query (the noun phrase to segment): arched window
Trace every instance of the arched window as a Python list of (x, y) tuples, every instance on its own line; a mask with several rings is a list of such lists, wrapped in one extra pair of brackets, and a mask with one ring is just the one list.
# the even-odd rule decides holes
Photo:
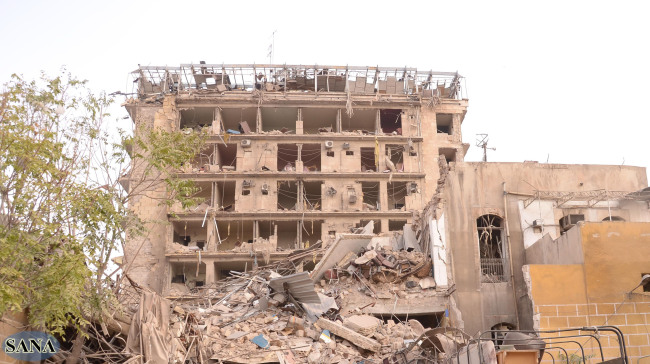
[(491, 335), (495, 345), (497, 347), (503, 344), (503, 340), (506, 335), (508, 331), (515, 330), (516, 326), (512, 324), (506, 322), (502, 322), (491, 327), (492, 335)]
[(481, 281), (486, 283), (493, 282), (506, 282), (505, 269), (505, 251), (503, 235), (503, 221), (501, 217), (491, 214), (481, 215), (477, 220), (477, 227), (482, 276)]
[(623, 222), (626, 220), (621, 217), (617, 216), (608, 216), (601, 220), (605, 222), (608, 221), (614, 221)]

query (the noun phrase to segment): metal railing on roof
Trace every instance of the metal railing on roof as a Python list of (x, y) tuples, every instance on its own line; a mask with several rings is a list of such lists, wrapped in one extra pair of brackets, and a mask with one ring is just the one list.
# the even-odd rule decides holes
[(259, 90), (269, 92), (286, 92), (290, 91), (313, 92), (348, 92), (352, 94), (390, 94), (417, 95), (423, 98), (463, 99), (463, 77), (456, 72), (425, 71), (407, 67), (362, 67), (354, 66), (255, 64), (200, 64), (182, 64), (176, 67), (162, 66), (141, 66), (132, 72), (140, 96), (168, 93), (177, 93), (194, 90), (211, 90), (219, 92), (234, 91), (248, 91)]

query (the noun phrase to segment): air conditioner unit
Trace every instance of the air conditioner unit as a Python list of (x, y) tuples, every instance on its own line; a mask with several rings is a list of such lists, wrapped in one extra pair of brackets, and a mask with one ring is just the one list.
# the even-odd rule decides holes
[(350, 204), (352, 204), (356, 203), (357, 199), (356, 192), (354, 188), (350, 188), (349, 186), (347, 193), (348, 191), (348, 200)]
[(572, 228), (576, 224), (580, 221), (584, 221), (584, 215), (582, 214), (570, 214), (561, 218), (559, 222), (560, 222), (560, 226), (561, 232), (565, 232)]
[(350, 149), (350, 143), (343, 143), (343, 149)]
[(325, 141), (325, 146), (328, 150), (329, 149), (333, 148), (333, 141)]
[(243, 188), (249, 188), (253, 186), (253, 185), (252, 181), (248, 180), (244, 180), (242, 184)]
[(245, 148), (251, 147), (251, 140), (249, 139), (245, 139), (241, 141), (241, 146)]
[(543, 225), (543, 219), (535, 219), (537, 220), (533, 220), (532, 225), (534, 227), (542, 227)]

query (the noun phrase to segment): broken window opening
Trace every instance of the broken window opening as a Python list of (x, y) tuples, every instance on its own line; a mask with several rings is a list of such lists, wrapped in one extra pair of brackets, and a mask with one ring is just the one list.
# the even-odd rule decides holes
[[(406, 147), (403, 145), (396, 145), (390, 144), (385, 146), (385, 155), (390, 161), (397, 172), (404, 172), (404, 152)], [(387, 160), (388, 167), (389, 170), (393, 170)]]
[(389, 220), (388, 223), (388, 227), (389, 231), (398, 231), (402, 232), (404, 228), (404, 225), (408, 223), (407, 222), (406, 220)]
[(245, 122), (252, 134), (256, 132), (257, 116), (257, 108), (223, 108), (221, 111), (223, 126), (224, 130), (232, 134), (245, 134), (245, 131), (241, 124)]
[(444, 134), (452, 135), (453, 133), (453, 115), (451, 114), (436, 114), (436, 119), (437, 133)]
[(333, 157), (335, 156), (335, 152), (330, 150), (326, 152), (326, 156), (329, 157)]
[[(199, 153), (198, 152), (190, 162), (189, 166), (184, 166), (184, 173), (200, 173), (207, 172), (211, 170), (210, 166), (212, 163), (214, 155), (214, 148), (211, 146), (203, 148)], [(189, 167), (191, 170), (186, 169)]]
[(296, 162), (298, 159), (298, 146), (295, 144), (278, 144), (277, 161), (277, 171), (292, 172), (296, 171)]
[(298, 185), (296, 181), (278, 181), (277, 184), (278, 197), (277, 202), (277, 206), (278, 210), (296, 210), (298, 201), (298, 194), (297, 187)]
[(278, 235), (278, 240), (277, 244), (278, 250), (291, 250), (297, 248), (297, 225), (296, 221), (277, 221), (276, 223)]
[(173, 233), (173, 242), (179, 244), (186, 246), (188, 246), (190, 241), (191, 241), (191, 237), (189, 235), (185, 236), (183, 235), (179, 235), (175, 230)]
[(439, 155), (444, 156), (446, 161), (449, 163), (450, 162), (456, 162), (456, 149), (452, 148), (440, 148), (439, 151)]
[(279, 131), (285, 134), (294, 134), (296, 129), (296, 121), (298, 118), (298, 108), (274, 107), (261, 107), (262, 131), (266, 132)]
[[(241, 273), (253, 270), (254, 268), (255, 259), (249, 256), (245, 257), (238, 257), (233, 259), (225, 260), (219, 260), (213, 264), (213, 268), (215, 272), (215, 277), (217, 281), (231, 277), (240, 277), (242, 276), (236, 273)], [(260, 259), (258, 256), (258, 263), (260, 263)]]
[(208, 208), (212, 206), (212, 186), (211, 182), (195, 182), (196, 191), (191, 197), (197, 199), (196, 204), (192, 207), (190, 207), (188, 212), (204, 212)]
[(387, 184), (388, 204), (389, 209), (401, 210), (406, 208), (407, 184), (406, 182), (392, 182)]
[(351, 118), (348, 114), (343, 111), (341, 115), (342, 132), (352, 132), (364, 134), (375, 134), (376, 130), (376, 109), (355, 109)]
[[(254, 226), (253, 221), (225, 221), (221, 220), (217, 221), (218, 235), (213, 238), (213, 240), (217, 245), (217, 251), (224, 251), (236, 249), (240, 249), (243, 251), (247, 251), (246, 246), (242, 246), (243, 244), (252, 243), (254, 236), (253, 237)], [(221, 243), (219, 243), (219, 239), (221, 239)]]
[(207, 127), (211, 126), (213, 121), (216, 117), (216, 112), (215, 108), (204, 108), (198, 107), (188, 109), (180, 110), (180, 130), (187, 129), (192, 129), (196, 131), (200, 131), (203, 127)]
[(381, 131), (386, 134), (402, 135), (402, 110), (398, 109), (380, 109), (380, 123)]
[(414, 314), (402, 315), (389, 313), (383, 314), (374, 314), (374, 316), (380, 319), (386, 324), (389, 320), (393, 322), (393, 318), (399, 320), (395, 323), (403, 322), (407, 322), (409, 320), (417, 320), (424, 327), (436, 328), (441, 326), (444, 315), (444, 312), (437, 312), (433, 313), (416, 315)]
[(269, 221), (258, 221), (258, 229), (259, 227), (258, 236), (261, 238), (269, 240), (274, 234), (275, 232), (275, 225), (276, 227), (275, 221), (267, 220)]
[(196, 288), (204, 285), (206, 274), (206, 267), (205, 263), (201, 263), (199, 267), (198, 276), (197, 273), (196, 266), (197, 266), (196, 262), (189, 263), (181, 262), (174, 262), (170, 264), (171, 268), (171, 278), (172, 290), (179, 291), (186, 293)]
[(206, 243), (207, 239), (207, 228), (201, 226), (201, 221), (195, 222), (172, 222), (173, 230), (173, 242), (179, 244), (192, 248), (195, 247), (198, 251), (200, 242)]
[(316, 172), (321, 171), (321, 158), (322, 148), (321, 144), (303, 144), (301, 152), (301, 158), (303, 166), (303, 172)]
[(363, 210), (377, 211), (380, 210), (379, 187), (379, 182), (361, 182), (361, 187), (363, 195)]
[(360, 147), (361, 172), (377, 172), (377, 163), (375, 155), (375, 147)]
[(322, 210), (322, 196), (321, 194), (323, 181), (308, 182), (304, 181), (303, 184), (303, 191), (304, 195), (303, 210)]
[(486, 283), (506, 282), (505, 265), (505, 256), (503, 236), (503, 225), (502, 218), (496, 215), (490, 214), (480, 216), (477, 220), (477, 227), (481, 268), (481, 281)]
[(322, 239), (322, 227), (323, 221), (317, 220), (305, 220), (298, 223), (302, 225), (302, 239), (303, 245), (307, 249), (307, 245), (311, 246), (315, 244)]
[(216, 147), (216, 152), (213, 160), (215, 165), (222, 171), (236, 171), (237, 149), (237, 144), (230, 144), (224, 145), (223, 143), (219, 143)]
[(226, 181), (222, 182), (216, 182), (215, 196), (215, 200), (217, 205), (216, 208), (221, 211), (234, 211), (235, 207), (235, 189), (236, 185), (235, 181)]
[(334, 108), (302, 108), (303, 134), (319, 134), (336, 132), (336, 124), (338, 109)]
[(354, 151), (348, 151), (350, 150), (346, 151), (346, 155), (348, 156), (352, 156), (354, 155)]
[(377, 219), (377, 220), (362, 220), (357, 224), (354, 226), (357, 228), (363, 228), (371, 221), (373, 221), (374, 226), (373, 233), (374, 234), (379, 234), (381, 231), (381, 220)]

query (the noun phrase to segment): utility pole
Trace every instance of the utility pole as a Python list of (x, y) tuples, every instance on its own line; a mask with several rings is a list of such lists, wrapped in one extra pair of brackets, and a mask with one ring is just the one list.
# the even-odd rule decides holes
[(488, 134), (475, 134), (477, 135), (476, 146), (482, 148), (483, 150), (483, 162), (487, 162), (487, 149), (495, 151), (497, 149), (495, 148), (488, 148)]

